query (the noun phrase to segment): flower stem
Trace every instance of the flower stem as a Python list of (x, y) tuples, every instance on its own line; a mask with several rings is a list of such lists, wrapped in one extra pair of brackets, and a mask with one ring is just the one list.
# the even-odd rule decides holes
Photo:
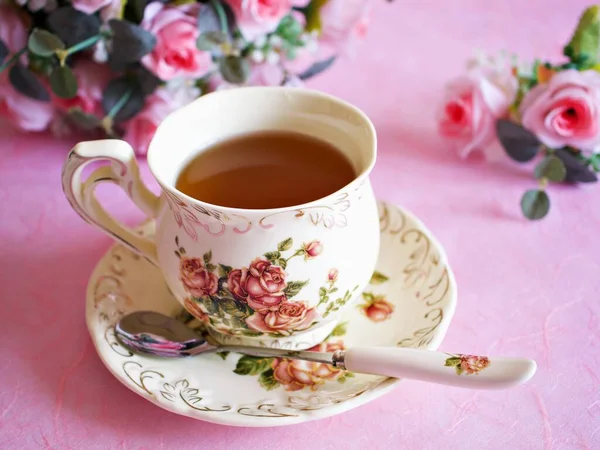
[(218, 0), (211, 0), (212, 5), (219, 18), (221, 28), (223, 32), (227, 35), (229, 34), (229, 30), (227, 22), (227, 18), (224, 10), (223, 7)]
[(133, 89), (129, 89), (109, 111), (107, 116), (111, 118), (112, 120), (116, 116), (126, 103), (131, 97), (133, 93)]
[(10, 59), (1, 65), (0, 66), (0, 73), (2, 72), (10, 66), (23, 54), (27, 51), (27, 48), (23, 48), (12, 56)]
[(65, 50), (66, 56), (72, 54), (90, 47), (100, 40), (101, 36), (102, 35), (98, 34), (87, 39)]

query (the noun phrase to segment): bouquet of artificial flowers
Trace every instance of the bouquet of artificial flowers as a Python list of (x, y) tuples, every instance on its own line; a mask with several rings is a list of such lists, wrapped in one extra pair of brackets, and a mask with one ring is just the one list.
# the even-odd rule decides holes
[(64, 134), (75, 128), (101, 131), (110, 136), (124, 137), (140, 154), (144, 154), (158, 124), (167, 114), (207, 92), (244, 85), (301, 85), (303, 81), (327, 69), (338, 55), (346, 50), (354, 37), (363, 35), (366, 29), (370, 0), (63, 0), (0, 0), (0, 116), (19, 128), (28, 131), (52, 130), (55, 134)]
[(586, 183), (597, 182), (600, 164), (600, 7), (592, 6), (585, 11), (571, 40), (563, 49), (568, 61), (558, 64), (538, 60), (530, 64), (518, 63), (516, 59), (502, 55), (492, 58), (480, 57), (469, 63), (467, 74), (448, 83), (439, 123), (440, 134), (456, 146), (460, 156), (465, 157), (473, 151), (482, 151), (487, 159), (494, 159), (506, 153), (512, 160), (523, 163), (539, 158), (532, 170), (538, 181), (538, 188), (527, 191), (521, 199), (521, 209), (527, 218), (534, 220), (544, 218), (550, 209), (550, 201), (546, 189), (549, 182)]

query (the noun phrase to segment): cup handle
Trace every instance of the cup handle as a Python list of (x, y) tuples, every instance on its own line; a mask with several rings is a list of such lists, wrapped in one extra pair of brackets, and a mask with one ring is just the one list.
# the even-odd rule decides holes
[[(154, 241), (139, 235), (133, 230), (121, 224), (100, 205), (94, 193), (95, 186), (102, 182), (110, 182), (120, 186), (140, 209), (150, 217), (157, 217), (159, 205), (159, 198), (146, 187), (139, 177), (139, 170), (133, 150), (129, 144), (120, 140), (107, 139), (79, 143), (71, 150), (63, 167), (62, 182), (64, 192), (73, 209), (87, 222), (98, 227), (114, 239), (144, 257), (152, 263), (158, 265), (156, 245)], [(103, 166), (93, 171), (84, 182), (81, 178), (83, 169), (90, 163), (99, 161), (109, 161), (110, 165)]]

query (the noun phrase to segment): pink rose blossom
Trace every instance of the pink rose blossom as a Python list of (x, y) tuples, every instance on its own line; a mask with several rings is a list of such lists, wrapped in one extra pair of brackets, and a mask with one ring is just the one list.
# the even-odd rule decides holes
[(537, 85), (525, 97), (520, 108), (523, 126), (535, 134), (542, 143), (551, 148), (560, 148), (566, 146), (571, 146), (581, 150), (591, 152), (597, 150), (600, 146), (600, 74), (592, 70), (580, 72), (576, 70), (567, 70), (553, 75), (549, 82)]
[(369, 0), (328, 0), (320, 10), (320, 14), (322, 27), (319, 39), (320, 52), (319, 59), (325, 59), (341, 51), (344, 52), (356, 37), (364, 37), (367, 29), (370, 11), (372, 2)]
[(305, 302), (281, 302), (276, 310), (270, 310), (264, 315), (257, 312), (245, 320), (247, 324), (251, 329), (267, 333), (280, 333), (285, 335), (289, 334), (293, 331), (300, 331), (309, 328), (318, 316), (315, 308), (308, 308)]
[(394, 310), (394, 305), (385, 300), (384, 296), (376, 296), (372, 301), (366, 304), (362, 307), (363, 313), (371, 320), (375, 322), (380, 322), (384, 321), (390, 317)]
[(320, 241), (316, 240), (308, 243), (304, 243), (303, 248), (305, 259), (311, 259), (316, 257), (320, 255), (323, 250), (323, 246)]
[(248, 295), (247, 302), (250, 307), (259, 312), (274, 311), (278, 310), (279, 304), (286, 300), (284, 292), (286, 285), (284, 270), (280, 267), (273, 265), (267, 260), (263, 258), (256, 258), (250, 265), (244, 288)]
[(72, 7), (84, 13), (89, 15), (93, 14), (106, 6), (110, 5), (112, 0), (72, 0)]
[(482, 70), (471, 70), (468, 74), (451, 82), (447, 85), (445, 98), (438, 125), (441, 136), (452, 142), (458, 152), (460, 157), (465, 158), (473, 151), (478, 150), (483, 151), (487, 159), (496, 159), (504, 153), (496, 137), (495, 130), (496, 120), (507, 116), (509, 107), (515, 96), (491, 81)]
[(248, 273), (248, 269), (245, 268), (241, 269), (235, 269), (230, 272), (228, 276), (227, 282), (227, 286), (230, 292), (237, 298), (241, 300), (246, 300), (248, 295), (245, 289), (245, 285), (247, 280)]
[(202, 297), (217, 294), (218, 280), (215, 274), (208, 271), (200, 258), (191, 258), (183, 257), (180, 262), (180, 279), (184, 285), (185, 290), (195, 297)]
[(88, 60), (79, 60), (76, 64), (73, 70), (78, 83), (78, 90), (76, 96), (70, 99), (66, 99), (58, 97), (54, 97), (53, 101), (59, 110), (67, 111), (73, 108), (79, 108), (84, 112), (90, 114), (94, 114), (101, 118), (103, 114), (101, 103), (102, 92), (110, 80), (112, 75), (107, 65), (103, 65), (97, 64)]
[(304, 3), (297, 0), (226, 0), (231, 7), (236, 17), (236, 22), (243, 35), (247, 40), (252, 41), (260, 36), (274, 31), (283, 17), (288, 14), (296, 3)]
[(338, 269), (334, 268), (333, 268), (329, 270), (328, 275), (328, 281), (332, 282), (330, 283), (335, 283), (337, 280), (339, 273)]
[(212, 66), (212, 58), (209, 52), (198, 50), (196, 46), (196, 41), (201, 31), (197, 26), (197, 18), (201, 4), (194, 3), (177, 6), (167, 6), (159, 2), (152, 2), (146, 8), (141, 26), (156, 36), (157, 42), (152, 52), (142, 58), (141, 62), (160, 79), (167, 81), (176, 77), (191, 78), (199, 78), (206, 74)]
[(460, 369), (468, 374), (476, 374), (490, 365), (490, 362), (488, 358), (484, 356), (466, 355), (460, 355)]
[[(28, 39), (28, 25), (25, 21), (27, 16), (26, 14), (20, 14), (18, 10), (9, 3), (0, 2), (0, 40), (2, 40), (7, 47), (11, 55), (25, 47)], [(9, 57), (11, 56), (7, 56), (6, 61)]]
[[(272, 364), (274, 378), (284, 387), (286, 391), (297, 391), (309, 386), (310, 390), (316, 390), (318, 386), (324, 383), (328, 380), (336, 379), (341, 373), (341, 369), (333, 367), (332, 365), (296, 360), (282, 359), (276, 358)], [(323, 352), (334, 352), (345, 348), (342, 341), (333, 342), (321, 343), (312, 348), (308, 351)]]

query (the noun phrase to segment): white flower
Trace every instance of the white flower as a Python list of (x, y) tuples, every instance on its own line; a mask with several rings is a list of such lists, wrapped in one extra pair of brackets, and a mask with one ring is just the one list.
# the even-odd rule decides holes
[(100, 39), (96, 44), (94, 48), (94, 52), (92, 57), (94, 61), (100, 64), (106, 63), (108, 59), (108, 54), (105, 40), (104, 39)]
[(171, 80), (165, 85), (165, 88), (175, 103), (181, 107), (191, 102), (201, 95), (201, 90), (194, 84), (193, 80), (189, 80), (178, 78)]
[(269, 44), (274, 48), (281, 48), (282, 44), (283, 44), (283, 40), (280, 36), (276, 35), (272, 35), (269, 39)]
[(269, 51), (266, 56), (266, 61), (268, 64), (273, 65), (277, 64), (280, 60), (280, 55), (277, 53), (273, 51)]
[(267, 42), (267, 40), (266, 36), (262, 35), (257, 38), (254, 43), (254, 46), (258, 48), (261, 48), (265, 46)]
[(263, 52), (255, 49), (255, 50), (252, 51), (250, 55), (250, 59), (254, 62), (258, 64), (264, 62), (265, 58), (265, 56)]

